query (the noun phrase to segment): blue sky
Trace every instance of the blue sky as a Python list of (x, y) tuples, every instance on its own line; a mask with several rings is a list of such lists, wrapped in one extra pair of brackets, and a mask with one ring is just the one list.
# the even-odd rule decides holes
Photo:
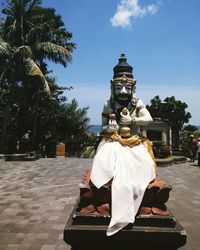
[(200, 52), (200, 0), (194, 0), (90, 0), (43, 0), (43, 6), (56, 8), (57, 13), (62, 16), (68, 30), (73, 33), (73, 41), (77, 43), (77, 48), (73, 54), (73, 61), (66, 69), (59, 65), (51, 65), (60, 85), (74, 86), (74, 89), (67, 93), (69, 100), (74, 97), (78, 102), (80, 107), (89, 106), (88, 116), (91, 120), (90, 124), (101, 124), (101, 114), (104, 102), (109, 99), (110, 91), (110, 81), (113, 76), (113, 67), (117, 64), (120, 53), (125, 53), (128, 59), (128, 63), (134, 68), (133, 74), (137, 80), (137, 96), (143, 100), (145, 104), (149, 104), (151, 99), (158, 94), (162, 98), (174, 95), (178, 99), (187, 103), (189, 107), (187, 111), (191, 112), (192, 118), (189, 123), (196, 125), (200, 125)]

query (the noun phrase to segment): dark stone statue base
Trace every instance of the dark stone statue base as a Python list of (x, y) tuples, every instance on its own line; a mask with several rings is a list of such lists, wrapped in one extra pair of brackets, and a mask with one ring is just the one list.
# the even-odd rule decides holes
[(72, 247), (72, 250), (91, 250), (93, 249), (98, 250), (102, 249), (106, 250), (119, 249), (130, 250), (128, 249), (135, 250), (173, 250), (178, 249), (186, 243), (186, 233), (183, 228), (172, 214), (165, 216), (155, 215), (151, 214), (147, 215), (141, 215), (137, 216), (134, 225), (131, 224), (113, 236), (107, 237), (106, 232), (110, 219), (110, 215), (103, 215), (99, 213), (95, 213), (84, 215), (77, 211), (78, 201), (68, 221), (64, 230), (64, 241)]

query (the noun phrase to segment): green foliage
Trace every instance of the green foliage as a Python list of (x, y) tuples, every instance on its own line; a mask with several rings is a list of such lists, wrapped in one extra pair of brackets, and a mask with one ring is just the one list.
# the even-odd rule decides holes
[(19, 139), (26, 130), (30, 129), (32, 132), (33, 147), (37, 146), (44, 141), (45, 135), (50, 134), (56, 140), (64, 140), (72, 135), (76, 137), (85, 136), (85, 132), (88, 127), (87, 108), (79, 108), (76, 99), (68, 103), (64, 91), (72, 89), (60, 87), (56, 84), (56, 79), (47, 75), (50, 73), (47, 62), (50, 61), (61, 64), (65, 67), (71, 62), (73, 50), (76, 48), (76, 44), (69, 41), (72, 37), (72, 33), (65, 28), (61, 16), (56, 14), (54, 9), (41, 7), (42, 0), (5, 0), (3, 12), (5, 18), (0, 20), (0, 58), (1, 62), (0, 67), (0, 110), (4, 118), (0, 125), (7, 136), (14, 138), (13, 142)]
[(86, 149), (83, 154), (82, 157), (85, 158), (91, 158), (93, 154), (94, 150), (94, 146), (90, 146), (86, 147)]
[(192, 125), (189, 124), (185, 126), (184, 125), (183, 130), (188, 131), (189, 131), (193, 132), (198, 130), (198, 127), (197, 127), (193, 125)]
[(187, 130), (186, 131), (185, 129), (181, 131), (180, 136), (180, 147), (184, 156), (189, 157), (190, 157), (190, 148), (189, 146), (191, 138), (190, 139), (191, 134), (192, 136), (193, 134), (196, 139), (200, 138), (200, 130), (191, 131)]
[(8, 84), (12, 84), (17, 81), (22, 83), (23, 85), (40, 81), (45, 91), (50, 92), (47, 81), (46, 81), (45, 77), (48, 70), (45, 60), (50, 60), (56, 63), (61, 63), (65, 68), (70, 61), (71, 62), (73, 49), (76, 47), (75, 43), (68, 42), (72, 37), (72, 33), (68, 32), (63, 26), (65, 26), (60, 16), (55, 14), (55, 10), (50, 8), (48, 9), (42, 8), (40, 5), (42, 1), (36, 0), (35, 1), (29, 0), (9, 0), (5, 2), (5, 6), (2, 12), (6, 15), (5, 22), (1, 25), (0, 52), (0, 57), (4, 63), (0, 65), (0, 78), (1, 82), (8, 82)]
[(189, 149), (189, 143), (190, 139), (191, 131), (183, 130), (180, 134), (180, 147), (182, 152), (184, 156), (188, 157), (190, 156)]
[(153, 144), (153, 151), (156, 158), (165, 158), (169, 157), (171, 153), (171, 149), (170, 147), (166, 145), (162, 145), (162, 141), (154, 141)]
[(197, 139), (200, 138), (200, 130), (197, 130), (195, 131), (194, 132), (195, 139), (196, 137)]
[(184, 123), (188, 123), (189, 119), (191, 118), (191, 114), (185, 110), (188, 106), (186, 103), (179, 100), (176, 100), (174, 96), (165, 98), (162, 102), (159, 96), (155, 96), (151, 101), (151, 105), (147, 105), (147, 108), (151, 114), (153, 118), (158, 118), (170, 120), (169, 121), (172, 127), (176, 127), (180, 129), (181, 129)]
[[(57, 140), (62, 141), (71, 138), (72, 134), (74, 138), (83, 137), (85, 132), (88, 128), (88, 124), (89, 120), (87, 117), (87, 113), (88, 107), (83, 108), (79, 108), (76, 100), (72, 100), (71, 102), (66, 102), (66, 98), (62, 95), (65, 90), (65, 88), (58, 87), (54, 82), (54, 90), (53, 98), (49, 99), (48, 95), (43, 95), (40, 101), (38, 110), (39, 118), (39, 122), (40, 126), (39, 129), (43, 135), (50, 133), (55, 136)], [(53, 85), (52, 82), (51, 86)]]
[(170, 156), (170, 150), (171, 150), (169, 146), (165, 145), (161, 146), (159, 149), (158, 158), (166, 158)]

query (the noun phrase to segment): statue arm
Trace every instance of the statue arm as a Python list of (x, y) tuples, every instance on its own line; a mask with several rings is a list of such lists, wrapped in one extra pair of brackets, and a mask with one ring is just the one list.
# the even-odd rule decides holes
[(141, 100), (138, 100), (137, 110), (138, 109), (137, 115), (134, 119), (135, 123), (138, 125), (147, 125), (153, 121), (153, 120), (149, 112), (146, 108), (144, 104)]

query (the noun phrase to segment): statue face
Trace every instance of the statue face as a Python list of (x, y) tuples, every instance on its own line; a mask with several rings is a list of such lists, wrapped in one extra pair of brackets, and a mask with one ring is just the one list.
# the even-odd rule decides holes
[(126, 104), (131, 100), (133, 85), (131, 83), (127, 82), (117, 81), (118, 82), (114, 82), (114, 91), (115, 97), (118, 103), (119, 102), (121, 104)]

